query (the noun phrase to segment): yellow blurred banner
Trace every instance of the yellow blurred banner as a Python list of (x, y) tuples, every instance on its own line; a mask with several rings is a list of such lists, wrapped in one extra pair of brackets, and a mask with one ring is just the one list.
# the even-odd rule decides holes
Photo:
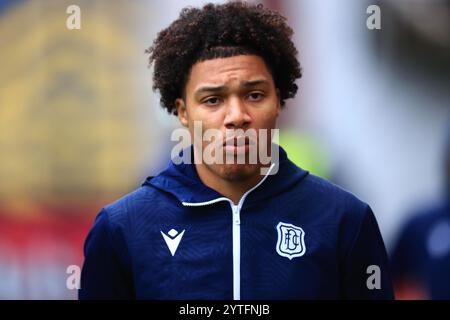
[[(76, 1), (81, 10), (81, 30), (70, 30), (65, 26), (69, 14), (65, 12), (71, 1), (22, 1), (0, 14), (0, 201), (6, 202), (21, 199), (45, 199), (58, 202), (89, 200), (103, 194), (112, 197), (137, 182), (137, 168), (142, 162), (142, 150), (152, 138), (150, 124), (146, 137), (142, 136), (142, 126), (137, 125), (142, 114), (142, 108), (151, 108), (143, 102), (137, 88), (145, 85), (151, 91), (150, 74), (146, 80), (136, 76), (148, 67), (144, 50), (150, 43), (142, 43), (135, 35), (129, 17), (138, 17), (142, 9), (142, 2), (116, 1)], [(147, 19), (151, 16), (151, 12), (146, 12)]]

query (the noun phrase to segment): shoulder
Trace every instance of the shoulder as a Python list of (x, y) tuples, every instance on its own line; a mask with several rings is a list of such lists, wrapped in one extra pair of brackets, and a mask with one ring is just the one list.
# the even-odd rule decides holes
[(422, 228), (428, 226), (437, 222), (441, 220), (449, 217), (448, 213), (449, 209), (447, 204), (438, 203), (438, 204), (429, 205), (422, 207), (417, 210), (413, 211), (409, 216), (409, 218), (405, 224), (411, 228), (418, 227)]
[(332, 211), (334, 215), (342, 216), (342, 218), (348, 218), (362, 220), (370, 209), (369, 205), (351, 192), (327, 180), (309, 173), (298, 186), (299, 192), (304, 194), (315, 203), (323, 209), (322, 211)]
[(412, 239), (419, 240), (424, 240), (430, 231), (442, 226), (448, 225), (449, 221), (450, 221), (449, 208), (447, 203), (437, 203), (439, 204), (428, 205), (418, 209), (411, 211), (406, 220), (402, 224), (399, 229), (400, 231), (396, 241), (410, 242)]
[(151, 186), (145, 185), (147, 186), (142, 186), (114, 201), (104, 206), (101, 213), (106, 216), (111, 228), (124, 227), (141, 224), (143, 219), (148, 219), (162, 211), (166, 210), (170, 210), (170, 204), (176, 202), (172, 199), (168, 199), (169, 196), (163, 192)]

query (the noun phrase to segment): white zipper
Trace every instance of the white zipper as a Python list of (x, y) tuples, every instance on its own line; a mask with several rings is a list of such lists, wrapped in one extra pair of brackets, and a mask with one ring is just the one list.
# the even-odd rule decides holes
[(236, 206), (231, 199), (224, 197), (217, 198), (209, 201), (196, 203), (182, 202), (182, 205), (187, 206), (203, 206), (208, 205), (222, 201), (229, 201), (232, 211), (232, 226), (233, 248), (233, 300), (240, 300), (240, 264), (241, 252), (240, 229), (240, 212), (246, 197), (251, 192), (264, 182), (265, 180), (270, 174), (275, 165), (274, 163), (273, 163), (264, 177), (259, 183), (252, 188), (245, 192)]
[(240, 209), (239, 205), (231, 204), (233, 213), (232, 216), (233, 222), (232, 226), (233, 244), (233, 300), (240, 300), (240, 259), (241, 253), (240, 230)]

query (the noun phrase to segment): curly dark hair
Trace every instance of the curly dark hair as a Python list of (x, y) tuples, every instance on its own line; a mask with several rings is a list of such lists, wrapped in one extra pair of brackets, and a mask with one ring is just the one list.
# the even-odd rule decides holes
[(224, 4), (206, 4), (202, 9), (189, 7), (182, 9), (179, 17), (167, 28), (159, 32), (152, 46), (145, 52), (149, 54), (149, 66), (154, 62), (153, 90), (159, 90), (161, 97), (160, 101), (162, 106), (167, 109), (168, 113), (177, 114), (175, 103), (176, 98), (185, 97), (185, 87), (192, 65), (200, 61), (217, 58), (222, 58), (245, 54), (254, 54), (263, 58), (274, 79), (275, 85), (280, 94), (280, 103), (283, 107), (286, 99), (294, 97), (298, 88), (294, 81), (302, 76), (300, 65), (296, 57), (298, 52), (291, 39), (293, 31), (286, 22), (286, 18), (277, 12), (264, 8), (262, 4), (257, 5), (239, 1), (234, 1)]

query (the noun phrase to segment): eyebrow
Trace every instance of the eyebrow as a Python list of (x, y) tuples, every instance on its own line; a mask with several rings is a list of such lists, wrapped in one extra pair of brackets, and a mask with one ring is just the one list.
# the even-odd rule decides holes
[[(219, 85), (221, 86), (203, 86), (196, 90), (195, 95), (197, 98), (200, 94), (205, 93), (217, 93), (222, 92), (227, 90), (227, 86), (223, 85)], [(258, 80), (246, 81), (241, 81), (240, 86), (244, 88), (249, 88), (254, 87), (261, 84), (268, 84), (270, 83), (266, 80), (262, 79)]]
[(209, 93), (213, 93), (222, 92), (226, 90), (226, 86), (222, 85), (220, 86), (203, 86), (196, 90), (195, 95), (195, 96), (199, 96), (202, 93), (208, 92)]
[(256, 86), (262, 84), (268, 84), (270, 83), (266, 80), (263, 79), (259, 80), (245, 81), (241, 82), (241, 86), (247, 88)]

